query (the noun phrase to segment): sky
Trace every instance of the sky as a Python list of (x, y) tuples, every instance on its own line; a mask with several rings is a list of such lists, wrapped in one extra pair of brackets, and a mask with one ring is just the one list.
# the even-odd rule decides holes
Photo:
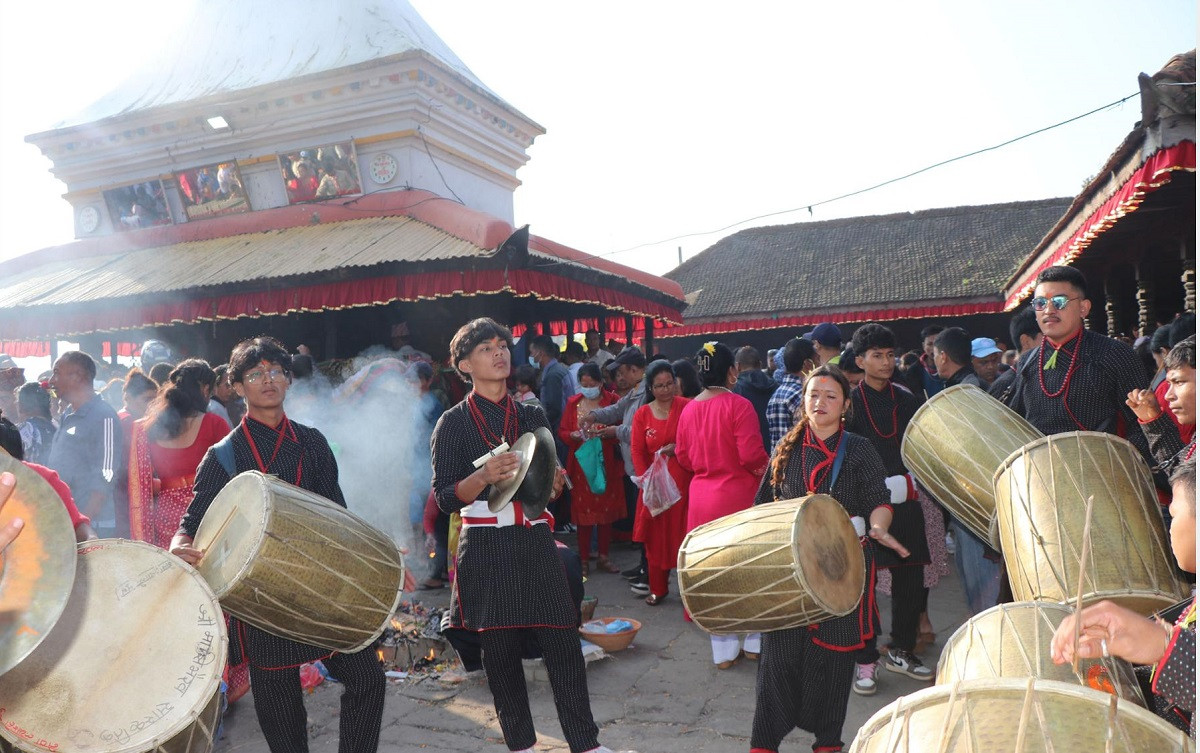
[[(654, 273), (664, 272), (742, 227), (1075, 195), (1139, 119), (1138, 99), (1027, 139), (846, 200), (806, 207), (1064, 121), (1137, 92), (1137, 73), (1157, 71), (1171, 56), (1196, 46), (1195, 0), (991, 2), (934, 1), (833, 3), (677, 1), (569, 3), (558, 0), (413, 0), (413, 6), (488, 87), (548, 131), (531, 146), (515, 197), (515, 219), (538, 235)], [(162, 45), (187, 44), (180, 23), (194, 0), (124, 0), (119, 5), (69, 0), (55, 3), (4, 3), (0, 8), (0, 169), (0, 260), (73, 238), (64, 185), (49, 175), (50, 162), (23, 140), (95, 101)], [(783, 210), (796, 210), (746, 224), (734, 223)]]

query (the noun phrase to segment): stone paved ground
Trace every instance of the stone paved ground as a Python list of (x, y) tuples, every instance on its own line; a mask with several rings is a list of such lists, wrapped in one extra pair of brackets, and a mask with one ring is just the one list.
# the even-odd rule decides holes
[[(644, 626), (631, 648), (587, 665), (593, 713), (601, 729), (601, 742), (614, 749), (633, 749), (644, 753), (710, 753), (748, 750), (754, 699), (755, 663), (743, 661), (726, 672), (713, 667), (707, 635), (683, 620), (679, 602), (674, 593), (662, 606), (650, 607), (631, 594), (620, 575), (598, 574), (589, 579), (586, 592), (599, 598), (597, 616), (627, 616), (640, 620)], [(389, 685), (380, 750), (410, 753), (429, 751), (503, 753), (505, 749), (486, 682), (480, 675), (451, 690), (433, 682)], [(969, 616), (954, 574), (943, 580), (930, 596), (931, 619), (939, 638), (923, 657), (932, 667), (945, 640)], [(310, 749), (313, 753), (336, 752), (339, 686), (325, 683), (306, 698), (310, 721)], [(251, 697), (245, 697), (226, 716), (224, 735), (215, 748), (216, 753), (269, 753), (253, 711)], [(900, 696), (919, 689), (926, 684), (880, 670), (879, 693), (869, 699), (851, 694), (844, 738), (847, 743), (872, 714)], [(539, 735), (538, 750), (566, 753), (548, 682), (538, 681), (530, 684), (531, 705)], [(811, 750), (812, 737), (797, 730), (786, 739), (781, 750), (796, 753)], [(418, 600), (436, 607), (448, 603), (448, 591), (418, 592)], [(625, 568), (637, 563), (633, 550), (617, 548), (613, 560)], [(886, 596), (879, 600), (886, 642), (890, 607)]]

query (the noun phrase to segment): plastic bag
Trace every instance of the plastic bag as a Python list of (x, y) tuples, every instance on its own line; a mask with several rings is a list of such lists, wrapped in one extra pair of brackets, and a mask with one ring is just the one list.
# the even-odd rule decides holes
[(657, 516), (668, 509), (681, 499), (681, 493), (670, 474), (668, 466), (668, 458), (659, 451), (650, 466), (644, 474), (634, 477), (633, 481), (642, 491), (642, 499), (652, 516)]
[(593, 494), (602, 494), (607, 490), (607, 485), (602, 440), (596, 436), (585, 441), (580, 447), (575, 450), (575, 456), (584, 474), (588, 486)]

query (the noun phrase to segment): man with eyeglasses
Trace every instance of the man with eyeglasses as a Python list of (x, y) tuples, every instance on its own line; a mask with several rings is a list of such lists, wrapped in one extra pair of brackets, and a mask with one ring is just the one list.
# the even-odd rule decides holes
[[(191, 546), (200, 523), (215, 497), (235, 475), (254, 469), (313, 492), (341, 506), (346, 505), (338, 480), (338, 466), (328, 443), (318, 430), (290, 421), (282, 407), (291, 381), (291, 357), (282, 343), (268, 336), (240, 342), (231, 355), (227, 376), (235, 391), (247, 402), (246, 418), (223, 440), (208, 450), (196, 471), (194, 497), (172, 541), (170, 552), (195, 566), (206, 553)], [(308, 750), (307, 720), (299, 672), (300, 665), (321, 659), (333, 677), (344, 685), (339, 726), (339, 753), (372, 753), (378, 749), (386, 681), (373, 649), (350, 653), (333, 652), (278, 636), (230, 618), (230, 666), (249, 661), (255, 709), (263, 734), (272, 753), (301, 753)]]
[(1032, 303), (1043, 338), (1042, 344), (1020, 366), (1008, 405), (1046, 435), (1077, 431), (1101, 431), (1128, 438), (1149, 461), (1149, 447), (1126, 400), (1131, 391), (1145, 389), (1144, 369), (1130, 346), (1085, 328), (1084, 323), (1092, 305), (1086, 296), (1086, 279), (1077, 268), (1066, 266), (1051, 266), (1038, 275)]

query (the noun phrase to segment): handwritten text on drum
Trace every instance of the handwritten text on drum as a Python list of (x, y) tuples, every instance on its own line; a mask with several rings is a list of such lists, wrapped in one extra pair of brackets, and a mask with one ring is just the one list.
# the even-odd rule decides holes
[(2, 723), (3, 728), (15, 735), (29, 741), (34, 745), (50, 751), (57, 751), (59, 744), (49, 742), (43, 739), (34, 740), (34, 735), (23, 728), (14, 721), (4, 721), (5, 708), (0, 708), (0, 723)]
[(196, 643), (194, 655), (185, 674), (178, 679), (175, 688), (181, 697), (185, 695), (195, 680), (204, 678), (203, 668), (211, 664), (216, 660), (216, 656), (212, 649), (212, 645), (215, 637), (212, 632), (206, 631), (203, 638)]
[(146, 585), (158, 575), (173, 568), (173, 564), (171, 561), (164, 561), (159, 564), (145, 570), (136, 577), (124, 581), (117, 586), (117, 596), (118, 600), (123, 599), (138, 589)]
[(133, 735), (144, 731), (168, 716), (175, 709), (171, 703), (157, 703), (154, 710), (143, 719), (131, 721), (126, 728), (115, 730), (105, 730), (100, 733), (100, 737), (104, 742), (124, 744), (129, 742)]

